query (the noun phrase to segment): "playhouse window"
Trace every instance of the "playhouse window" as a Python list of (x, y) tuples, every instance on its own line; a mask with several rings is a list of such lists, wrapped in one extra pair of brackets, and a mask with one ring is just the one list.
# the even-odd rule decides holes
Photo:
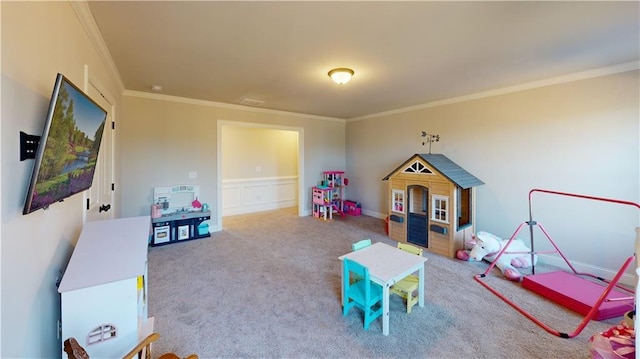
[(87, 337), (87, 344), (90, 345), (99, 343), (111, 339), (115, 339), (117, 332), (115, 325), (111, 324), (104, 324), (97, 327), (90, 331)]
[(404, 205), (405, 207), (404, 198), (404, 191), (400, 190), (392, 190), (392, 211), (402, 213), (404, 213)]
[(437, 195), (432, 195), (432, 203), (431, 220), (444, 223), (449, 223), (448, 214), (449, 201), (449, 197)]
[(457, 200), (458, 204), (457, 208), (458, 212), (458, 227), (459, 229), (463, 228), (472, 224), (471, 212), (472, 204), (471, 188), (463, 189), (458, 187), (457, 194)]

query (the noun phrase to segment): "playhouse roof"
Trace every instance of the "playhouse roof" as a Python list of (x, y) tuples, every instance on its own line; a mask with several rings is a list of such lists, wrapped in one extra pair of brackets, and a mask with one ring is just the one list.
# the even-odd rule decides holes
[(418, 157), (431, 166), (456, 185), (464, 189), (485, 184), (483, 182), (465, 170), (442, 154), (415, 154), (410, 158), (387, 175), (383, 180), (387, 180), (400, 169)]

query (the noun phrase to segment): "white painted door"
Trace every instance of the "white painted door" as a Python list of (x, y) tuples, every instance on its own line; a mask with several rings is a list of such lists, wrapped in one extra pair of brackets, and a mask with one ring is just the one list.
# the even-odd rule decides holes
[(112, 126), (114, 106), (107, 100), (91, 81), (89, 81), (87, 94), (104, 109), (108, 112), (100, 148), (92, 185), (90, 189), (85, 192), (85, 199), (84, 204), (86, 212), (86, 221), (113, 219), (113, 192), (112, 188), (113, 180), (113, 176), (114, 130)]

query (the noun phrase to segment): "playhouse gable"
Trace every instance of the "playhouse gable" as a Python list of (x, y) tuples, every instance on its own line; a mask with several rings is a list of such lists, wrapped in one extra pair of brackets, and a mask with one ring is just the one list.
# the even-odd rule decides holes
[(415, 154), (401, 165), (382, 179), (387, 180), (399, 174), (420, 174), (433, 175), (437, 174), (441, 175), (458, 187), (466, 189), (484, 184), (483, 182), (462, 168), (442, 154)]
[(403, 173), (424, 174), (433, 174), (433, 171), (430, 169), (423, 163), (420, 160), (416, 159), (413, 163), (405, 168), (402, 172)]
[(418, 155), (416, 154), (407, 160), (382, 179), (383, 181), (399, 175), (438, 175), (440, 174)]

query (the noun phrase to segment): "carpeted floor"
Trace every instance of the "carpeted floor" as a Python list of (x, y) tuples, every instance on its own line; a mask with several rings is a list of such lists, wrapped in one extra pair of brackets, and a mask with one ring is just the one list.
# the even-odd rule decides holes
[[(155, 331), (162, 335), (154, 345), (154, 358), (165, 352), (173, 352), (183, 357), (194, 352), (202, 358), (590, 358), (588, 338), (620, 322), (622, 317), (600, 322), (591, 321), (576, 338), (565, 339), (549, 334), (492, 294), (472, 278), (489, 266), (484, 262), (463, 262), (426, 252), (425, 308), (416, 307), (407, 315), (402, 299), (392, 294), (390, 302), (390, 336), (383, 336), (381, 319), (374, 321), (367, 332), (362, 328), (362, 313), (354, 308), (346, 318), (341, 315), (339, 256), (351, 251), (351, 243), (366, 238), (395, 245), (385, 234), (384, 221), (366, 216), (340, 218), (324, 221), (311, 217), (300, 217), (291, 209), (224, 218), (222, 230), (207, 238), (151, 248), (149, 254), (149, 315), (155, 317)], [(554, 329), (564, 332), (573, 332), (583, 318), (506, 280), (496, 270), (486, 280)]]

